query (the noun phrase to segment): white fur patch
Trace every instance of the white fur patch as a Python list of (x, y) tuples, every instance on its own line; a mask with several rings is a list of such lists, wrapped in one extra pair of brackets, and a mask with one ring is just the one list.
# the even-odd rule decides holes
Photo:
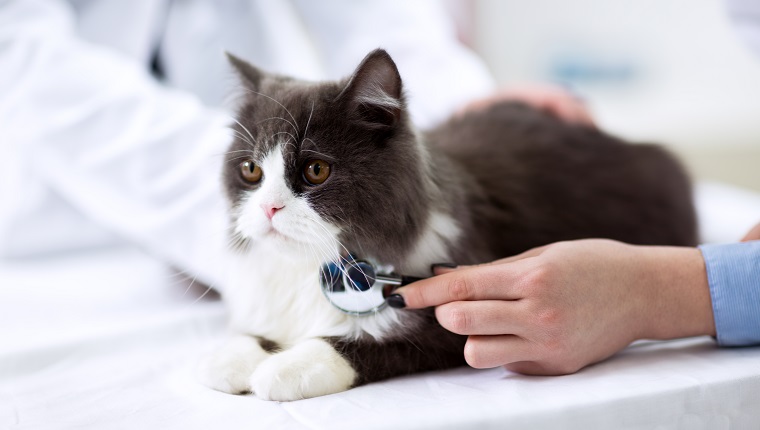
[(410, 275), (423, 276), (429, 276), (430, 264), (449, 261), (450, 257), (448, 250), (449, 244), (453, 243), (461, 234), (461, 230), (453, 218), (440, 212), (434, 211), (429, 217), (425, 229), (413, 249), (408, 258), (405, 269)]
[(250, 392), (250, 378), (257, 366), (270, 355), (263, 350), (256, 339), (249, 336), (237, 335), (228, 340), (226, 344), (212, 355), (201, 361), (197, 371), (199, 381), (210, 388), (230, 394), (238, 394)]
[(349, 389), (355, 381), (357, 374), (348, 362), (328, 343), (319, 339), (311, 339), (272, 356), (259, 365), (250, 379), (250, 386), (256, 396), (265, 400), (290, 401), (314, 397), (341, 392)]

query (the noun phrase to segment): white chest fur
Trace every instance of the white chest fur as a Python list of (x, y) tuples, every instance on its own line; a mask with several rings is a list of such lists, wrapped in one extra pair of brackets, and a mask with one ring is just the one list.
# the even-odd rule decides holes
[[(394, 309), (387, 308), (375, 314), (360, 317), (350, 316), (333, 307), (322, 294), (319, 283), (319, 264), (309, 260), (286, 256), (279, 252), (262, 245), (234, 257), (229, 272), (229, 278), (224, 296), (231, 313), (231, 325), (234, 330), (253, 335), (261, 336), (284, 345), (291, 345), (310, 338), (330, 336), (355, 337), (369, 336), (376, 339), (385, 337), (401, 327), (402, 314)], [(404, 321), (406, 327), (412, 321)]]

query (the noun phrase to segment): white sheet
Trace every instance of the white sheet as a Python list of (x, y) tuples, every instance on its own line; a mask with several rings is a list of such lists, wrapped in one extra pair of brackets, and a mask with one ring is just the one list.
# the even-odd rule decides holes
[[(560, 377), (526, 377), (498, 369), (479, 371), (466, 368), (394, 379), (330, 396), (289, 403), (263, 402), (251, 396), (235, 396), (214, 392), (194, 382), (193, 364), (223, 338), (225, 314), (221, 303), (194, 286), (187, 290), (189, 279), (173, 273), (157, 261), (133, 249), (110, 249), (86, 253), (0, 264), (0, 428), (23, 429), (54, 428), (198, 428), (377, 429), (400, 428), (729, 428), (759, 428), (760, 418), (760, 348), (718, 349), (710, 338), (698, 338), (667, 342), (644, 342), (633, 345), (611, 359), (572, 375)], [(712, 183), (698, 188), (699, 209), (712, 242), (736, 239), (760, 217), (760, 195)]]

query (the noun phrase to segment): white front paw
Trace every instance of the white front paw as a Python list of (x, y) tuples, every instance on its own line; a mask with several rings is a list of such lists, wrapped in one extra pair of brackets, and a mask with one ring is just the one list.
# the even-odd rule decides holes
[(266, 400), (289, 401), (315, 397), (344, 391), (349, 389), (353, 384), (357, 375), (355, 371), (347, 361), (328, 343), (319, 339), (311, 339), (270, 357), (260, 364), (254, 372), (250, 380), (250, 386), (253, 392), (260, 398)]
[(257, 366), (270, 355), (260, 347), (257, 339), (249, 336), (236, 336), (229, 341), (219, 350), (212, 355), (202, 360), (198, 367), (197, 376), (201, 383), (215, 390), (233, 394), (247, 393), (251, 391), (249, 383), (250, 378)]

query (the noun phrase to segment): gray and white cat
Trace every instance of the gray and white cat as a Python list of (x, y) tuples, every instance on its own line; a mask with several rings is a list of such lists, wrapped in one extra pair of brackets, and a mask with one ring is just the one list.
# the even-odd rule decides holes
[(351, 317), (328, 304), (319, 287), (319, 266), (349, 251), (408, 275), (429, 276), (431, 263), (451, 261), (461, 264), (480, 263), (515, 254), (546, 243), (588, 237), (605, 237), (636, 244), (693, 245), (696, 241), (696, 225), (689, 180), (676, 160), (656, 145), (630, 145), (594, 129), (568, 124), (522, 104), (504, 103), (454, 119), (425, 134), (415, 130), (406, 113), (401, 79), (392, 58), (383, 50), (372, 51), (350, 77), (339, 82), (306, 82), (263, 72), (230, 55), (247, 91), (234, 128), (237, 134), (226, 157), (223, 176), (230, 204), (231, 231), (236, 249), (225, 297), (236, 336), (201, 366), (201, 379), (212, 388), (230, 393), (252, 392), (262, 399), (293, 400), (340, 392), (359, 385), (400, 375), (464, 365), (463, 346), (467, 338), (447, 332), (437, 324), (431, 310), (416, 311), (388, 308), (369, 316)]

